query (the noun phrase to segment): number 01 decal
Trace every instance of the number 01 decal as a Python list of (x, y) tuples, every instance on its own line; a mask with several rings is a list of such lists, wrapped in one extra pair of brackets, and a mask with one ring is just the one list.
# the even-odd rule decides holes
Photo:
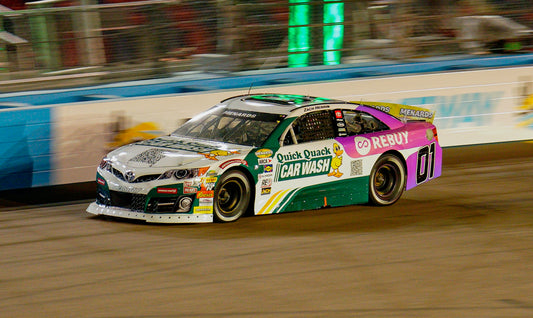
[(432, 143), (431, 145), (421, 148), (418, 153), (417, 168), (417, 184), (422, 183), (434, 177), (435, 159), (435, 143)]

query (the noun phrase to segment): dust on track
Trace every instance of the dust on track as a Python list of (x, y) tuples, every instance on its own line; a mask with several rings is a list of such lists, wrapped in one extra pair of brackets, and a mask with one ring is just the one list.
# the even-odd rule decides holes
[(268, 216), (248, 217), (231, 224), (154, 225), (94, 217), (84, 213), (88, 200), (65, 205), (33, 199), (31, 207), (18, 197), (4, 195), (3, 202), (9, 202), (0, 211), (0, 316), (16, 317), (355, 317), (533, 317), (533, 201), (533, 143), (512, 143), (498, 145), (446, 149), (444, 170), (441, 178), (407, 192), (398, 203), (390, 207), (353, 206)]

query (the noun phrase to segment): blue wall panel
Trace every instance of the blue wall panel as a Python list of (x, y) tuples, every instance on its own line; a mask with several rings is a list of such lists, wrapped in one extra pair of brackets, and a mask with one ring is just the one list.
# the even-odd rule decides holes
[(6, 110), (0, 112), (0, 189), (1, 190), (49, 185), (52, 179), (51, 173), (52, 169), (52, 164), (51, 155), (52, 151), (51, 108), (37, 108), (33, 109), (24, 109)]

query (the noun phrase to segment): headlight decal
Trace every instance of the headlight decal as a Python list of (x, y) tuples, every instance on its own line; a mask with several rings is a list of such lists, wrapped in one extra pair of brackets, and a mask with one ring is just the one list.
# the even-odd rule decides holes
[(160, 180), (173, 178), (177, 180), (189, 179), (201, 176), (205, 174), (208, 170), (208, 167), (204, 167), (202, 168), (180, 169), (175, 169), (169, 170), (160, 175), (159, 180), (160, 178)]

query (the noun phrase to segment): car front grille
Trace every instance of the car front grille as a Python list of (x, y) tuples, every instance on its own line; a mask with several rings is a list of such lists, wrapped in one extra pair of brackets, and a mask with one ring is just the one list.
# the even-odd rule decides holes
[(114, 168), (112, 168), (111, 172), (119, 179), (123, 181), (127, 181), (126, 180), (123, 174), (118, 170)]
[(145, 175), (137, 177), (132, 183), (136, 183), (149, 182), (157, 179), (162, 175), (158, 174), (154, 174), (152, 175)]
[(115, 191), (109, 191), (110, 197), (107, 205), (117, 207), (129, 209), (135, 211), (144, 211), (145, 204), (147, 195), (138, 194), (134, 194)]
[[(185, 195), (177, 197), (169, 197), (151, 198), (147, 205), (146, 203), (147, 199), (147, 195), (139, 194), (135, 194), (116, 191), (107, 191), (98, 186), (97, 191), (97, 195), (96, 202), (102, 205), (127, 209), (138, 212), (157, 213), (174, 213), (178, 212), (177, 203), (181, 198), (188, 197), (194, 199), (194, 195)], [(179, 213), (185, 213), (190, 211), (179, 211)]]
[(161, 174), (158, 174), (144, 175), (136, 177), (133, 181), (128, 181), (123, 173), (117, 169), (113, 168), (111, 170), (112, 174), (116, 176), (119, 179), (126, 182), (131, 183), (137, 183), (148, 182), (156, 180), (161, 177)]

